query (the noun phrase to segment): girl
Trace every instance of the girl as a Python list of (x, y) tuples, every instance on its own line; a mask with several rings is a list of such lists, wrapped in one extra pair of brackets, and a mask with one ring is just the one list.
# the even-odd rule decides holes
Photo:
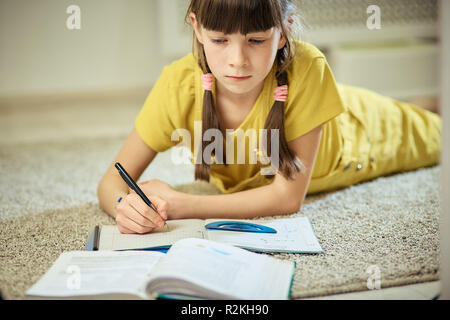
[[(399, 102), (366, 90), (337, 84), (323, 54), (312, 45), (295, 40), (297, 22), (294, 4), (289, 0), (191, 0), (186, 17), (193, 26), (194, 36), (194, 52), (164, 68), (136, 120), (134, 129), (98, 185), (98, 197), (101, 208), (116, 219), (119, 230), (124, 233), (147, 233), (160, 226), (168, 219), (195, 218), (249, 218), (260, 216), (293, 213), (299, 210), (307, 193), (322, 192), (344, 187), (379, 176), (436, 164), (440, 154), (441, 118), (435, 114), (407, 103)], [(140, 187), (156, 206), (157, 212), (147, 206), (136, 193), (130, 190), (114, 168), (114, 162), (120, 162), (136, 181), (158, 152), (162, 152), (178, 144), (180, 128), (194, 137), (200, 131), (200, 141), (183, 141), (191, 150), (195, 164), (195, 179), (210, 181), (224, 194), (217, 195), (191, 195), (174, 190), (166, 183), (156, 180), (141, 182)], [(242, 137), (242, 132), (267, 132), (256, 138), (253, 134), (244, 135), (244, 140), (250, 140), (251, 150), (244, 144), (233, 144)], [(211, 131), (222, 135), (214, 135), (215, 149), (208, 155), (211, 137), (206, 134)], [(243, 163), (235, 160), (235, 152), (242, 156)], [(270, 175), (261, 171), (268, 168)]]

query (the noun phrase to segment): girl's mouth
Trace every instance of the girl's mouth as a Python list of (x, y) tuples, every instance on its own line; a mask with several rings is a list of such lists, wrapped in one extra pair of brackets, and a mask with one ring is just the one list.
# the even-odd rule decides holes
[(233, 81), (239, 82), (240, 81), (244, 81), (250, 78), (251, 78), (251, 76), (241, 77), (229, 76), (225, 76), (229, 79)]

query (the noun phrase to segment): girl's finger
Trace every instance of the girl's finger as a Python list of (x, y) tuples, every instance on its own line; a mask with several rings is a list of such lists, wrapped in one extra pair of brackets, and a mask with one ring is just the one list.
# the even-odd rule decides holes
[(137, 223), (126, 216), (122, 214), (121, 214), (116, 217), (116, 221), (118, 225), (119, 226), (125, 230), (131, 231), (129, 232), (131, 233), (135, 233), (142, 234), (151, 232), (154, 228), (150, 227), (146, 227), (138, 224)]
[(137, 210), (131, 203), (128, 210), (126, 213), (127, 218), (144, 227), (147, 227), (156, 228), (160, 226), (151, 220), (149, 219), (141, 213), (137, 211)]
[[(157, 212), (163, 220), (167, 220), (168, 216), (167, 213), (168, 209), (168, 205), (167, 201), (156, 195), (150, 195), (152, 196), (146, 195), (153, 204), (157, 210)], [(138, 195), (137, 194), (133, 189), (129, 188), (129, 193)], [(149, 183), (148, 182), (150, 181), (146, 181), (141, 184)]]
[(119, 204), (117, 208), (120, 213), (136, 223), (141, 226), (146, 227), (156, 228), (159, 226), (151, 220), (146, 217), (145, 214), (139, 211), (146, 210), (152, 210), (148, 206), (140, 204), (140, 200), (143, 202), (137, 194), (133, 195), (127, 195), (124, 200)]
[(167, 220), (168, 216), (167, 217), (168, 206), (168, 202), (160, 197), (156, 195), (153, 195), (149, 196), (150, 201), (152, 202), (157, 210), (157, 212), (163, 220)]
[(118, 223), (117, 225), (119, 230), (122, 234), (131, 234), (135, 233), (135, 232), (125, 227)]
[[(147, 226), (149, 222), (153, 224), (155, 228), (156, 227), (162, 227), (164, 224), (164, 222), (160, 215), (151, 208), (136, 194), (129, 194), (127, 197), (127, 201), (130, 205), (141, 217), (134, 215), (133, 216), (138, 222), (142, 221), (143, 225)], [(146, 221), (142, 219), (148, 220), (148, 222)]]

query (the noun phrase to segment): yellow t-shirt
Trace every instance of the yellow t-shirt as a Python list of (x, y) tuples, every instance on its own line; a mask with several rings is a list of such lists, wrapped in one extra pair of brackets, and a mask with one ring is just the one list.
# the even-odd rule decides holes
[[(312, 176), (312, 180), (326, 176), (337, 165), (342, 147), (342, 140), (335, 118), (345, 110), (334, 78), (324, 55), (313, 45), (303, 42), (298, 42), (297, 54), (287, 70), (289, 90), (288, 97), (285, 103), (285, 134), (287, 141), (296, 139), (322, 124), (323, 132), (318, 154)], [(176, 139), (172, 139), (172, 135), (176, 129), (185, 129), (191, 136), (190, 147), (194, 160), (197, 153), (194, 140), (201, 137), (201, 126), (195, 137), (194, 129), (202, 117), (203, 91), (201, 79), (202, 71), (192, 53), (165, 67), (145, 102), (135, 122), (136, 130), (148, 146), (157, 152), (163, 152), (181, 143)], [(261, 174), (262, 163), (249, 162), (249, 146), (245, 146), (245, 164), (235, 162), (227, 165), (219, 164), (212, 164), (210, 179), (222, 192), (229, 193), (241, 191), (269, 184), (274, 180)], [(276, 86), (275, 65), (264, 81), (264, 87), (253, 107), (245, 119), (232, 135), (241, 129), (243, 133), (250, 129), (263, 129), (268, 114), (274, 102), (273, 93)], [(237, 155), (237, 141), (235, 147), (235, 160)], [(215, 98), (215, 85), (212, 93)]]

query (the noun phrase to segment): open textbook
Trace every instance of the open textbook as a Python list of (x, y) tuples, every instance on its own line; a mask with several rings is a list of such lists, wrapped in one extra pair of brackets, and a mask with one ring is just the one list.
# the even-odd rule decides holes
[(278, 252), (301, 253), (324, 253), (315, 235), (309, 220), (307, 217), (297, 217), (295, 218), (290, 218), (271, 220), (232, 220), (239, 223), (248, 222), (270, 228), (277, 231), (274, 233), (245, 232), (207, 229), (208, 224), (226, 220), (220, 219), (193, 219), (171, 220), (166, 221), (166, 226), (156, 229), (151, 233), (142, 235), (134, 234), (122, 234), (116, 225), (107, 225), (101, 226), (97, 246), (98, 250), (119, 250), (142, 249), (167, 249), (178, 240), (186, 238), (198, 238), (211, 240), (232, 245), (246, 249), (251, 251), (273, 253)]
[(166, 254), (152, 251), (73, 251), (62, 253), (43, 277), (26, 292), (26, 299), (151, 299), (155, 298), (218, 299), (288, 299), (295, 269), (295, 262), (281, 260), (265, 255), (261, 255), (229, 245), (203, 239), (189, 238), (175, 242)]

